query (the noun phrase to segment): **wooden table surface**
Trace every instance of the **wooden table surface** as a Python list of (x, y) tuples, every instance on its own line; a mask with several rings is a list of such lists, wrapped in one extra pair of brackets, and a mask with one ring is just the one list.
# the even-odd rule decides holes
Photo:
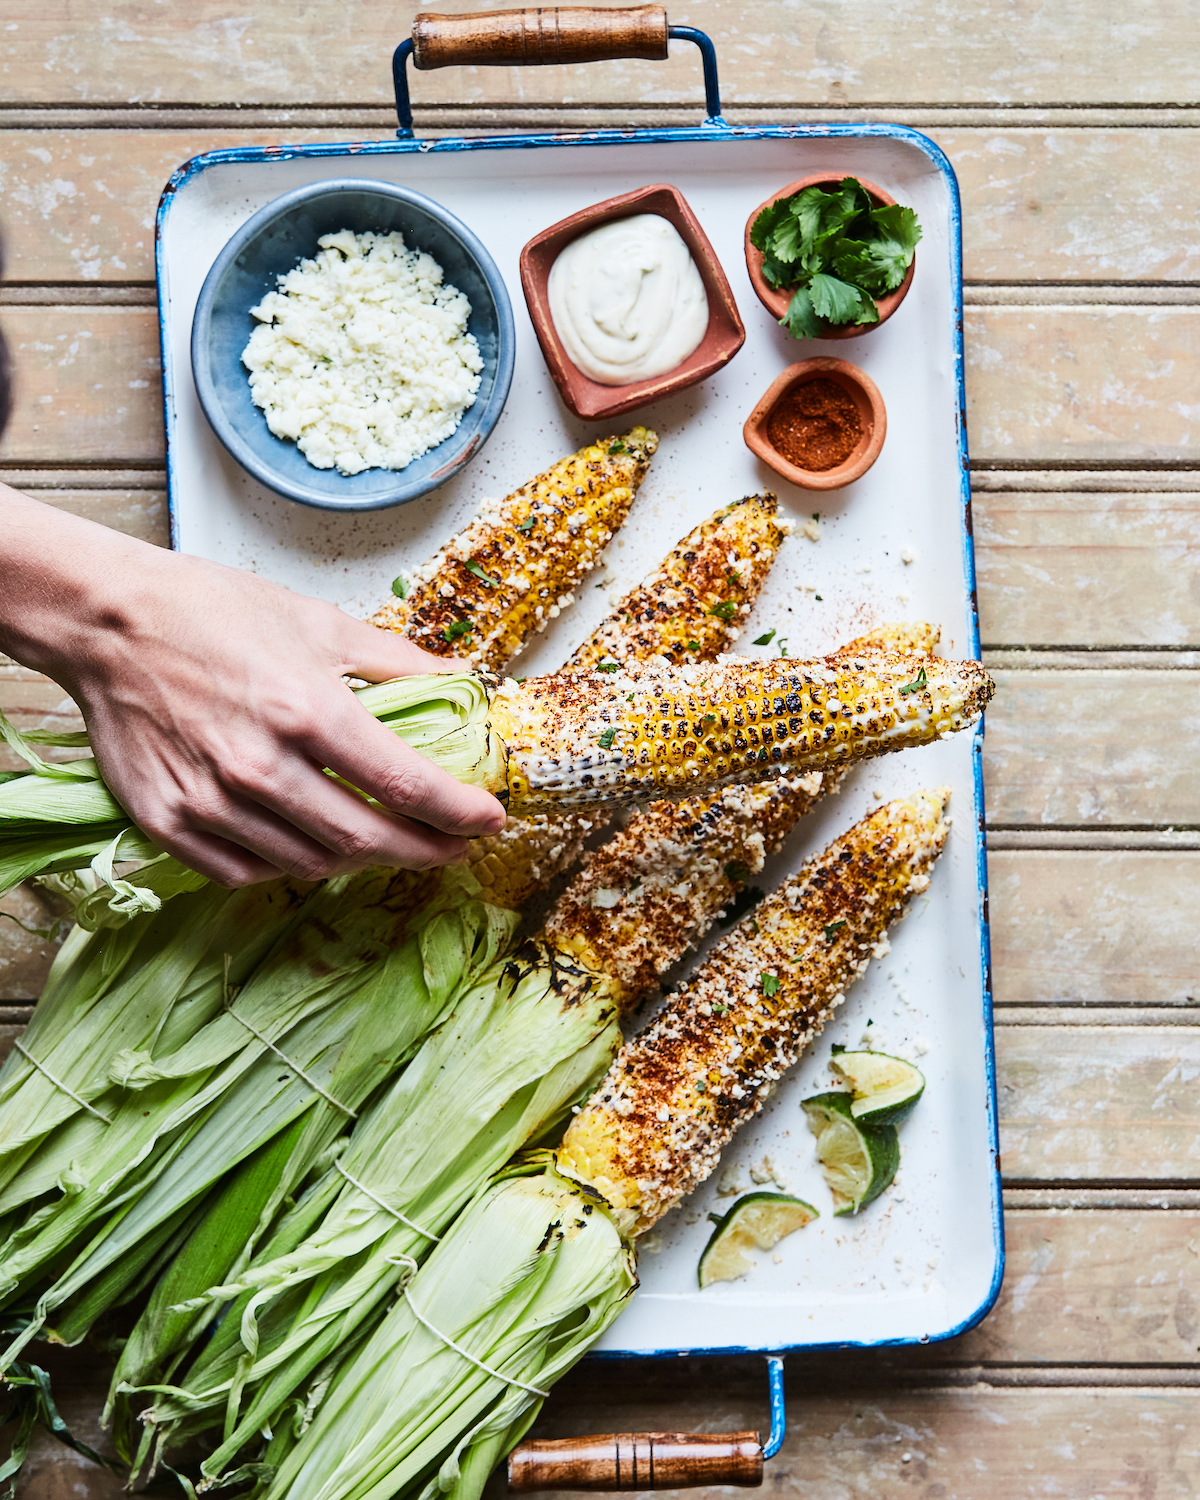
[[(948, 152), (964, 191), (969, 415), (983, 642), (999, 687), (985, 742), (1008, 1270), (998, 1307), (973, 1333), (930, 1348), (788, 1359), (789, 1436), (766, 1484), (812, 1500), (910, 1495), (968, 1500), (1032, 1496), (1156, 1500), (1200, 1494), (1200, 949), (1197, 890), (1200, 856), (1200, 234), (1200, 17), (1194, 0), (929, 0), (925, 5), (814, 0), (700, 0), (671, 20), (705, 28), (717, 43), (727, 116), (733, 121), (889, 120), (924, 130)], [(11, 0), (0, 14), (0, 210), (10, 249), (0, 316), (19, 364), (19, 404), (0, 453), (0, 476), (48, 501), (163, 544), (167, 539), (152, 246), (155, 202), (169, 170), (198, 151), (230, 144), (390, 135), (388, 60), (413, 11), (355, 0), (245, 0), (245, 4)], [(697, 121), (701, 90), (695, 50), (676, 44), (671, 61), (515, 72), (463, 68), (418, 76), (417, 133)], [(558, 1388), (537, 1429), (543, 1435), (647, 1427), (725, 1430), (766, 1423), (761, 1360), (580, 1368)], [(0, 1022), (15, 1035), (51, 956), (12, 923), (0, 923)], [(117, 1496), (116, 1480), (46, 1442), (21, 1490), (27, 1500)], [(20, 722), (58, 724), (72, 712), (60, 689), (0, 657), (0, 705)], [(80, 1353), (56, 1359), (70, 1417), (95, 1438), (95, 1378)], [(31, 916), (36, 905), (20, 893), (6, 905)]]

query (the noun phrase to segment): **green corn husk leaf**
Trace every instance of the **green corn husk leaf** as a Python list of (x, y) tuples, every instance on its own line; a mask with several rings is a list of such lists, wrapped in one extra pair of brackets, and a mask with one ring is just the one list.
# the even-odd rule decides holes
[[(381, 1500), (434, 1487), (464, 1500), (479, 1496), (492, 1459), (540, 1408), (543, 1392), (574, 1364), (617, 1317), (637, 1284), (632, 1253), (599, 1196), (556, 1173), (551, 1158), (522, 1172), (506, 1173), (465, 1210), (370, 1338), (336, 1376), (310, 1424), (297, 1441), (285, 1433), (268, 1450), (267, 1461), (278, 1465), (274, 1478), (254, 1492), (263, 1500)], [(497, 1374), (490, 1374), (444, 1342), (445, 1335)]]
[[(0, 735), (32, 766), (30, 772), (0, 781), (0, 896), (24, 879), (80, 867), (103, 853), (124, 832), (121, 858), (155, 859), (161, 852), (137, 830), (104, 784), (94, 759), (48, 764), (32, 748), (33, 735), (21, 733), (0, 713)], [(492, 680), (472, 671), (414, 676), (354, 690), (363, 706), (407, 743), (463, 782), (495, 789), (503, 786), (505, 751), (487, 727)], [(142, 909), (152, 909), (153, 889), (148, 898), (140, 894), (145, 888), (129, 882), (113, 907), (113, 915)]]
[(123, 1052), (160, 1056), (172, 1052), (220, 1012), (226, 979), (225, 956), (230, 954), (228, 982), (240, 987), (272, 946), (299, 920), (304, 894), (294, 883), (278, 881), (232, 893), (209, 885), (117, 931), (72, 930), (56, 957), (42, 995), (21, 1043), (46, 1073), (14, 1049), (0, 1071), (0, 1193), (4, 1192), (41, 1141), (79, 1115), (93, 1119), (51, 1077), (108, 1116), (119, 1096), (109, 1076), (114, 1057)]
[[(249, 1406), (205, 1471), (212, 1476), (292, 1397), (317, 1364), (381, 1305), (399, 1276), (398, 1262), (425, 1257), (432, 1244), (414, 1225), (438, 1234), (472, 1195), (521, 1145), (561, 1124), (571, 1102), (598, 1082), (620, 1042), (615, 1005), (596, 977), (531, 941), (459, 999), (452, 1013), (420, 1049), (407, 1069), (355, 1128), (336, 1172), (341, 1190), (313, 1231), (282, 1254), (260, 1256), (235, 1282), (209, 1290), (211, 1296), (253, 1295), (236, 1305), (187, 1375), (178, 1397), (164, 1391), (147, 1419), (164, 1425), (186, 1418), (186, 1436), (204, 1428), (197, 1415), (207, 1405), (216, 1420), (240, 1380)], [(280, 1294), (315, 1280), (320, 1283), (296, 1310), (295, 1298), (275, 1303)], [(379, 1206), (379, 1200), (401, 1210), (408, 1226)], [(128, 1381), (131, 1370), (124, 1360), (118, 1377)], [(243, 1362), (247, 1352), (257, 1356), (247, 1370)]]
[[(148, 1055), (118, 1055), (113, 1067), (130, 1091), (110, 1125), (72, 1123), (43, 1148), (22, 1174), (23, 1184), (49, 1190), (65, 1176), (64, 1155), (77, 1189), (33, 1213), (0, 1250), (5, 1295), (10, 1297), (67, 1252), (75, 1259), (42, 1296), (26, 1335), (175, 1212), (195, 1200), (248, 1155), (304, 1113), (310, 1121), (296, 1170), (342, 1133), (348, 1116), (408, 1054), (453, 998), (453, 990), (429, 989), (423, 972), (422, 933), (450, 928), (452, 937), (432, 940), (434, 948), (460, 944), (459, 976), (491, 961), (507, 939), (515, 918), (462, 895), (471, 877), (452, 871), (436, 899), (414, 915), (411, 876), (371, 871), (367, 875), (330, 883), (309, 916), (236, 997), (236, 1018), (228, 1007), (174, 1054), (158, 1061)], [(472, 932), (472, 944), (462, 951), (464, 926)], [(289, 1063), (267, 1048), (265, 1040), (276, 1043)], [(78, 1151), (80, 1133), (90, 1134), (86, 1149)], [(430, 972), (451, 972), (444, 960)]]

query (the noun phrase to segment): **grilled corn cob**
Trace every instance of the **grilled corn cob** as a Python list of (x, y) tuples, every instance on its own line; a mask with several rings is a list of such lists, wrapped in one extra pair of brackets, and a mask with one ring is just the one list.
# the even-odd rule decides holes
[[(843, 773), (835, 770), (777, 779), (751, 787), (734, 787), (706, 797), (653, 803), (588, 859), (584, 869), (558, 900), (546, 920), (545, 935), (560, 948), (611, 979), (623, 1010), (631, 1009), (651, 991), (664, 973), (708, 928), (770, 856), (778, 852), (789, 832), (820, 797), (836, 789)], [(911, 625), (885, 625), (837, 650), (835, 657), (857, 656), (873, 649), (900, 649), (931, 655), (941, 632), (921, 621)]]
[(752, 787), (730, 787), (707, 797), (653, 803), (593, 855), (552, 908), (545, 923), (545, 937), (558, 948), (609, 979), (622, 1010), (628, 1012), (656, 987), (663, 975), (703, 935), (769, 855), (776, 852), (790, 828), (821, 792), (822, 772), (798, 778), (781, 778)]
[(808, 661), (726, 661), (677, 669), (637, 666), (612, 675), (568, 674), (504, 683), (491, 702), (490, 726), (507, 753), (504, 783), (513, 812), (583, 808), (646, 797), (695, 794), (736, 781), (752, 784), (779, 772), (821, 770), (928, 742), (967, 726), (981, 713), (995, 688), (980, 664), (870, 650), (858, 655)]
[(769, 493), (747, 497), (721, 509), (683, 538), (654, 572), (621, 600), (611, 614), (567, 662), (563, 671), (586, 671), (603, 662), (638, 662), (659, 655), (676, 664), (713, 659), (730, 648), (761, 589), (785, 533), (776, 518), (777, 500)]
[[(774, 495), (753, 495), (720, 510), (683, 538), (656, 572), (626, 596), (570, 660), (567, 669), (582, 670), (604, 663), (644, 660), (657, 654), (675, 662), (714, 658), (729, 647), (738, 634), (738, 622), (759, 593), (783, 539)], [(587, 837), (606, 820), (600, 811), (590, 816), (512, 818), (500, 834), (473, 842), (467, 859), (488, 901), (517, 910), (557, 874), (577, 862)]]
[(416, 572), (405, 598), (387, 601), (370, 618), (370, 624), (403, 633), (434, 654), (461, 658), (488, 668), (500, 668), (572, 601), (571, 591), (594, 566), (603, 550), (624, 521), (658, 444), (657, 435), (637, 426), (624, 435), (602, 439), (565, 458), (478, 517)]
[(844, 998), (844, 990), (865, 971), (871, 956), (881, 954), (887, 926), (901, 915), (909, 897), (928, 888), (930, 868), (943, 847), (948, 829), (942, 815), (948, 792), (944, 788), (882, 806), (815, 857), (722, 941), (692, 980), (679, 988), (662, 1012), (621, 1051), (602, 1084), (566, 1132), (560, 1152), (561, 1168), (602, 1192), (629, 1233), (641, 1234), (710, 1174), (732, 1133), (761, 1108), (766, 1096)]

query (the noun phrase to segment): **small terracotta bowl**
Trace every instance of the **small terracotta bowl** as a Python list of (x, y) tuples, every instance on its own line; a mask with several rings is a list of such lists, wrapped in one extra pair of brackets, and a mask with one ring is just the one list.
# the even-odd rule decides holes
[[(757, 404), (744, 426), (744, 440), (753, 453), (795, 486), (809, 490), (830, 490), (844, 487), (861, 477), (873, 464), (881, 451), (886, 434), (886, 410), (878, 388), (864, 372), (846, 361), (830, 357), (814, 357), (792, 365), (774, 381)], [(781, 455), (770, 442), (767, 430), (771, 412), (790, 390), (819, 378), (828, 379), (843, 389), (856, 404), (863, 426), (863, 436), (844, 462), (827, 470), (811, 471), (798, 468)]]
[[(785, 315), (791, 299), (791, 291), (774, 289), (762, 275), (763, 254), (750, 241), (752, 226), (761, 212), (779, 200), (793, 195), (810, 186), (835, 187), (848, 174), (820, 173), (791, 183), (760, 204), (747, 220), (744, 235), (745, 257), (751, 282), (760, 302), (780, 321)], [(880, 317), (877, 323), (865, 325), (831, 326), (818, 336), (824, 340), (840, 340), (858, 337), (873, 331), (894, 314), (907, 294), (914, 275), (916, 262), (915, 256), (902, 283), (894, 291), (876, 299)], [(891, 206), (897, 201), (875, 184), (859, 177), (859, 182), (878, 206)]]
[[(682, 194), (670, 185), (656, 184), (598, 203), (547, 228), (528, 242), (520, 255), (520, 276), (528, 308), (546, 363), (566, 405), (581, 419), (605, 418), (628, 412), (706, 379), (732, 359), (745, 341), (745, 332), (730, 285), (710, 243)], [(555, 330), (549, 304), (548, 279), (555, 260), (569, 242), (602, 224), (642, 213), (655, 213), (668, 220), (684, 240), (701, 276), (709, 304), (709, 323), (704, 339), (693, 353), (675, 369), (649, 379), (621, 386), (607, 386), (591, 380), (571, 362)]]

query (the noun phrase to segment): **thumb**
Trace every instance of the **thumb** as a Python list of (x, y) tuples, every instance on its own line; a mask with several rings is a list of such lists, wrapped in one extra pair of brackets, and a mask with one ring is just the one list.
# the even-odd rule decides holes
[(344, 673), (360, 677), (367, 681), (380, 682), (407, 675), (450, 672), (463, 669), (467, 664), (457, 660), (440, 657), (423, 649), (398, 633), (376, 627), (344, 616), (344, 626), (337, 646), (342, 659), (340, 670)]

